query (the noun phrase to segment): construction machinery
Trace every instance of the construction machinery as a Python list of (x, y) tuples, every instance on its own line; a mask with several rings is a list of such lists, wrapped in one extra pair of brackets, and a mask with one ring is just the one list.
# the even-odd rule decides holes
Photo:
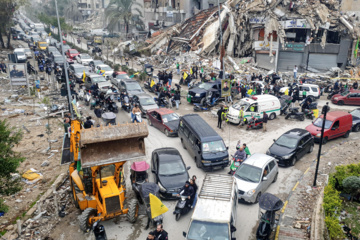
[(109, 219), (126, 214), (129, 222), (133, 223), (137, 220), (139, 208), (139, 204), (137, 198), (129, 200), (125, 195), (126, 191), (124, 172), (124, 166), (127, 161), (145, 157), (145, 149), (144, 138), (148, 136), (148, 131), (146, 123), (130, 124), (123, 124), (103, 126), (97, 128), (83, 129), (80, 120), (72, 120), (69, 133), (70, 139), (64, 138), (64, 144), (62, 162), (70, 161), (69, 169), (71, 189), (75, 206), (83, 211), (79, 219), (80, 229), (87, 232), (95, 222)]

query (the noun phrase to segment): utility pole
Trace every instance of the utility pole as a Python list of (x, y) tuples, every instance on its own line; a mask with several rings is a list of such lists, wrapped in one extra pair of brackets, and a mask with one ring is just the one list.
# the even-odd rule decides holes
[(62, 55), (64, 62), (64, 67), (66, 82), (67, 89), (68, 95), (69, 106), (69, 110), (71, 114), (71, 117), (73, 120), (74, 116), (71, 100), (71, 93), (69, 81), (68, 72), (68, 67), (67, 62), (65, 56), (63, 45), (63, 40), (62, 35), (60, 22), (59, 18), (58, 9), (57, 0), (55, 0), (56, 13), (57, 17), (58, 27), (58, 33), (60, 38), (60, 42), (62, 51)]
[(322, 109), (323, 119), (321, 131), (320, 141), (319, 145), (319, 149), (317, 158), (317, 162), (316, 167), (315, 174), (314, 178), (313, 187), (316, 187), (317, 177), (319, 165), (321, 153), (322, 144), (323, 142), (323, 138), (325, 126), (327, 112), (330, 111), (330, 107), (328, 106), (328, 102), (324, 105)]
[[(220, 56), (221, 58), (221, 54), (223, 45), (223, 40), (222, 27), (220, 13), (221, 13), (220, 10), (220, 4), (219, 0), (218, 1), (218, 9), (219, 19), (219, 23), (220, 39)], [(221, 66), (222, 64), (222, 70), (221, 68), (222, 74), (222, 79), (226, 78), (225, 77), (225, 70), (224, 61), (224, 57), (223, 55)]]

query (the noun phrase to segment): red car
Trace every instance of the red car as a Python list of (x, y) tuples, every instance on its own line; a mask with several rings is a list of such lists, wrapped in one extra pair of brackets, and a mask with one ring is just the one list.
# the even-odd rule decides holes
[(66, 54), (67, 57), (71, 59), (73, 59), (80, 54), (76, 49), (68, 49), (65, 54)]
[(334, 95), (331, 99), (332, 103), (340, 105), (360, 105), (360, 90), (349, 90), (349, 91), (342, 92), (344, 93)]
[(157, 128), (161, 131), (165, 133), (166, 136), (177, 136), (180, 117), (173, 111), (169, 109), (165, 108), (160, 108), (158, 109), (148, 110), (147, 113), (148, 122), (150, 126), (153, 126)]

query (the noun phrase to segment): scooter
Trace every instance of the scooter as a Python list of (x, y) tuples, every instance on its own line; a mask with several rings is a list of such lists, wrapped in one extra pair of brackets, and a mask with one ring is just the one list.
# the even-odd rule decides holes
[(122, 109), (129, 113), (130, 113), (131, 107), (128, 96), (122, 96), (121, 99), (121, 103), (122, 103), (121, 105)]
[(313, 110), (308, 109), (304, 109), (305, 118), (312, 120), (314, 119), (314, 114)]
[(303, 121), (305, 120), (305, 116), (303, 112), (299, 112), (299, 107), (294, 107), (296, 108), (292, 108), (288, 109), (291, 111), (285, 116), (285, 119), (289, 119), (289, 118), (293, 119), (297, 119), (298, 120)]
[(114, 113), (118, 113), (118, 107), (114, 101), (109, 98), (111, 97), (107, 97), (105, 101), (106, 102), (105, 105), (105, 109), (109, 111)]
[(243, 162), (245, 160), (243, 160), (232, 155), (233, 161), (230, 167), (230, 169), (229, 174), (232, 175), (235, 173), (238, 168)]
[(263, 119), (261, 118), (256, 118), (253, 116), (252, 115), (251, 119), (246, 121), (247, 126), (246, 130), (255, 129), (259, 129), (263, 127)]
[(133, 122), (135, 122), (135, 121), (139, 123), (143, 122), (142, 121), (141, 112), (136, 112), (134, 117)]
[(104, 226), (100, 224), (100, 220), (99, 220), (95, 222), (92, 227), (92, 230), (94, 234), (95, 238), (95, 240), (107, 240), (107, 237), (106, 232)]
[(340, 93), (340, 91), (338, 90), (333, 90), (328, 94), (327, 99), (329, 100), (335, 95)]
[(175, 220), (178, 221), (180, 219), (181, 215), (185, 215), (186, 214), (191, 210), (191, 206), (188, 204), (187, 203), (186, 205), (188, 196), (186, 196), (180, 195), (180, 199), (178, 201), (176, 205), (175, 210), (173, 213), (175, 214)]
[(39, 70), (40, 72), (44, 72), (44, 68), (43, 64), (39, 64)]
[(278, 223), (278, 220), (280, 216), (275, 212), (278, 211), (282, 208), (284, 204), (283, 203), (280, 199), (273, 195), (269, 193), (265, 193), (260, 197), (259, 204), (260, 209), (266, 210), (265, 211), (265, 213), (261, 212), (260, 218), (260, 222), (258, 228), (256, 232), (256, 239), (259, 240), (266, 240), (270, 239), (270, 237), (273, 231), (276, 227)]
[(162, 98), (158, 99), (160, 98), (154, 98), (154, 99), (156, 103), (159, 107), (166, 107), (166, 109), (169, 105), (168, 101), (163, 97)]

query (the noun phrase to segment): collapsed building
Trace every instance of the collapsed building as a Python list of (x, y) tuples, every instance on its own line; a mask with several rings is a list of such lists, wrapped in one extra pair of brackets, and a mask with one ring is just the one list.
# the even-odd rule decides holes
[(339, 68), (344, 70), (347, 64), (356, 64), (358, 39), (360, 35), (358, 18), (354, 15), (347, 15), (341, 12), (339, 1), (331, 0), (324, 1), (320, 0), (301, 1), (285, 0), (254, 0), (248, 1), (228, 0), (218, 8), (218, 6), (203, 10), (181, 23), (155, 33), (151, 38), (147, 40), (148, 46), (152, 53), (159, 53), (159, 49), (166, 54), (176, 54), (180, 52), (194, 52), (204, 57), (212, 55), (224, 55), (232, 57), (254, 57), (258, 68), (283, 72), (292, 71), (296, 64), (299, 72), (325, 72), (332, 68)]

